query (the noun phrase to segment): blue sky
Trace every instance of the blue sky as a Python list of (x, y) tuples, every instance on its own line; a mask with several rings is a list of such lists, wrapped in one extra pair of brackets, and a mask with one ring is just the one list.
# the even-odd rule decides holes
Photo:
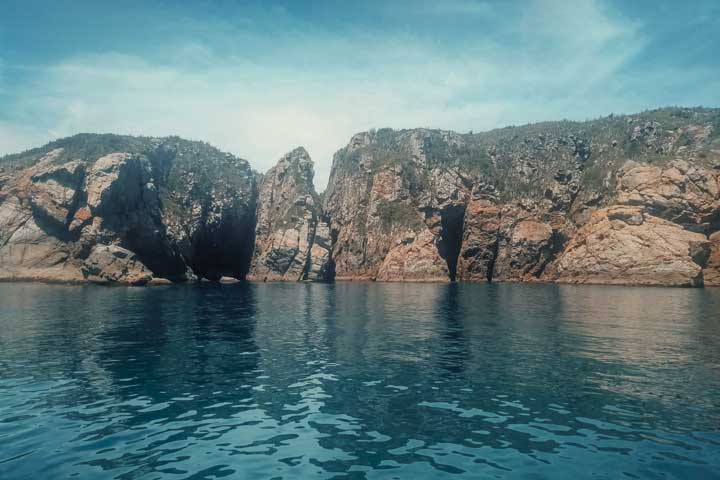
[(0, 10), (0, 154), (17, 151), (78, 132), (112, 132), (160, 136), (174, 134), (207, 142), (248, 159), (258, 171), (270, 168), (283, 153), (304, 144), (316, 162), (316, 185), (323, 190), (333, 155), (356, 132), (376, 127), (425, 127), (478, 131), (506, 125), (565, 118), (581, 120), (614, 113), (628, 113), (666, 105), (720, 106), (720, 1), (527, 0), (521, 1), (446, 0), (442, 1), (260, 1), (214, 0), (201, 1), (3, 0)]

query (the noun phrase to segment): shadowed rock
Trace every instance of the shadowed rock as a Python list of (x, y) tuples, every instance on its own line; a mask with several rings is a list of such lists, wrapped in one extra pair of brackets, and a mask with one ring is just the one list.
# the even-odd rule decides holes
[(16, 166), (9, 173), (4, 167), (0, 195), (0, 280), (25, 279), (51, 281), (144, 284), (156, 277), (182, 281), (203, 277), (217, 280), (224, 274), (243, 277), (249, 263), (255, 219), (255, 177), (247, 163), (201, 143), (172, 138), (159, 139), (105, 135), (78, 135), (4, 160), (5, 164)]

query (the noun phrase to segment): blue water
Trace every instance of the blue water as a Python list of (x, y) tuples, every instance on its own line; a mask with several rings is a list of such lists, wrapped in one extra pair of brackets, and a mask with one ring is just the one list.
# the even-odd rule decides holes
[(0, 284), (0, 479), (79, 479), (305, 479), (583, 478), (720, 479), (720, 290), (506, 285), (341, 284), (303, 284), (213, 285), (146, 288), (119, 288)]

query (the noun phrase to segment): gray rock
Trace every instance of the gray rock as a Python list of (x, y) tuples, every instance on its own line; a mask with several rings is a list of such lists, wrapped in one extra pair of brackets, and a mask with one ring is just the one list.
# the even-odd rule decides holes
[(248, 279), (258, 281), (293, 281), (308, 280), (321, 281), (330, 280), (331, 268), (329, 227), (320, 220), (321, 210), (320, 200), (314, 189), (313, 182), (314, 171), (312, 161), (304, 148), (300, 147), (285, 155), (278, 164), (265, 174), (259, 192), (254, 255)]
[(153, 279), (152, 273), (133, 252), (115, 245), (97, 245), (92, 250), (82, 267), (83, 274), (88, 281), (99, 283), (121, 283), (133, 285), (145, 285)]

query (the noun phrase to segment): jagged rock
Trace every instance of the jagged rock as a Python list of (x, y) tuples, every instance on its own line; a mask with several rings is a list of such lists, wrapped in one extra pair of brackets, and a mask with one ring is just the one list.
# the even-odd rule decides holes
[(456, 263), (462, 237), (462, 224), (466, 204), (470, 195), (471, 186), (467, 177), (460, 169), (437, 164), (431, 153), (434, 141), (457, 146), (461, 145), (461, 137), (456, 133), (425, 130), (395, 132), (386, 129), (354, 136), (348, 146), (335, 155), (330, 183), (326, 194), (325, 209), (331, 221), (331, 231), (335, 238), (333, 253), (337, 280), (421, 280), (424, 274), (431, 281), (447, 281), (455, 276)]
[(685, 230), (676, 224), (645, 213), (641, 207), (617, 206), (598, 210), (570, 242), (557, 263), (558, 281), (570, 283), (622, 284), (681, 286), (700, 286), (704, 283), (702, 269), (709, 255), (710, 245), (705, 235)]
[(36, 216), (41, 217), (61, 228), (66, 226), (79, 200), (79, 194), (84, 171), (84, 167), (79, 161), (73, 161), (57, 166), (50, 166), (46, 168), (36, 168), (31, 178), (32, 182), (29, 192), (29, 202)]
[(61, 239), (48, 234), (38, 223), (32, 215), (31, 210), (23, 206), (18, 198), (12, 197), (0, 205), (0, 280), (32, 280), (70, 282), (78, 282), (84, 280), (79, 267), (68, 262), (71, 257), (71, 251), (72, 247)]
[(332, 246), (331, 242), (329, 225), (325, 222), (317, 222), (315, 230), (315, 234), (312, 245), (309, 252), (308, 266), (306, 279), (312, 281), (327, 281), (334, 280), (334, 273), (331, 255), (331, 250)]
[(500, 229), (505, 232), (498, 246), (498, 255), (495, 261), (495, 270), (492, 278), (497, 281), (535, 281), (539, 279), (548, 263), (554, 258), (553, 229), (549, 224), (532, 220), (526, 219), (515, 222), (512, 227)]
[(304, 148), (300, 147), (287, 154), (264, 176), (259, 192), (254, 254), (248, 278), (249, 280), (270, 281), (330, 280), (330, 242), (327, 225), (320, 221), (320, 202), (313, 185), (314, 170), (312, 161)]
[(134, 285), (145, 285), (153, 279), (152, 273), (133, 252), (115, 245), (97, 245), (92, 250), (82, 267), (83, 274), (87, 280), (98, 283), (120, 283)]
[(247, 161), (219, 151), (206, 144), (171, 138), (156, 149), (150, 158), (162, 208), (161, 221), (181, 262), (176, 262), (172, 273), (191, 280), (186, 273), (189, 267), (197, 277), (215, 281), (224, 275), (243, 279), (248, 271), (253, 251), (257, 195), (256, 174), (251, 169)]
[[(566, 122), (503, 129), (487, 133), (463, 135), (427, 129), (399, 130), (385, 129), (358, 134), (335, 155), (325, 203), (334, 239), (333, 254), (338, 279), (404, 279), (409, 269), (414, 277), (423, 276), (412, 265), (424, 263), (416, 255), (425, 255), (428, 280), (441, 276), (435, 261), (437, 254), (446, 261), (448, 278), (469, 281), (555, 281), (558, 261), (567, 244), (596, 212), (612, 204), (643, 205), (650, 216), (668, 220), (680, 228), (707, 234), (719, 228), (717, 156), (717, 110), (668, 109), (660, 115), (650, 111), (634, 117), (612, 117), (582, 124)], [(643, 226), (646, 217), (615, 218), (628, 226)], [(675, 118), (671, 129), (663, 125), (663, 114)], [(678, 125), (679, 119), (686, 119), (687, 125)], [(673, 155), (676, 159), (668, 164), (666, 158)], [(417, 243), (418, 238), (434, 240)]]
[(18, 165), (11, 173), (3, 173), (0, 195), (0, 280), (31, 279), (50, 281), (86, 281), (144, 283), (154, 275), (176, 281), (197, 279), (196, 274), (216, 279), (225, 274), (242, 277), (246, 273), (249, 262), (255, 213), (255, 178), (246, 161), (222, 153), (206, 145), (174, 138), (154, 139), (108, 135), (79, 135), (3, 160)]
[[(720, 110), (675, 108), (585, 122), (551, 122), (470, 134), (424, 129), (404, 130), (380, 129), (358, 134), (334, 156), (330, 182), (322, 200), (312, 189), (312, 164), (304, 149), (293, 151), (263, 178), (251, 170), (247, 162), (200, 143), (171, 137), (162, 139), (106, 135), (79, 135), (0, 160), (0, 279), (30, 279), (72, 281), (143, 282), (147, 275), (172, 281), (218, 281), (224, 277), (264, 280), (309, 280), (354, 279), (416, 281), (558, 281), (694, 285), (718, 283), (718, 237), (706, 238), (720, 229)], [(109, 251), (112, 247), (131, 252), (124, 257)]]
[(720, 228), (720, 175), (711, 170), (692, 166), (686, 161), (676, 160), (663, 167), (627, 162), (622, 169), (619, 184), (618, 203), (628, 205), (636, 205), (645, 207), (647, 211), (659, 217), (664, 218), (692, 230), (705, 233)]
[(440, 256), (436, 241), (436, 236), (426, 229), (417, 234), (409, 230), (389, 251), (380, 267), (376, 277), (378, 281), (441, 282), (449, 282), (449, 276), (447, 262)]
[(704, 281), (706, 286), (720, 286), (720, 232), (716, 232), (708, 238), (711, 244), (710, 255), (708, 259), (706, 267), (703, 272), (704, 274)]
[(469, 202), (465, 212), (464, 231), (461, 250), (458, 261), (458, 276), (459, 280), (478, 282), (491, 281), (494, 273), (494, 266), (498, 249), (501, 208), (493, 201), (482, 198), (477, 198)]

